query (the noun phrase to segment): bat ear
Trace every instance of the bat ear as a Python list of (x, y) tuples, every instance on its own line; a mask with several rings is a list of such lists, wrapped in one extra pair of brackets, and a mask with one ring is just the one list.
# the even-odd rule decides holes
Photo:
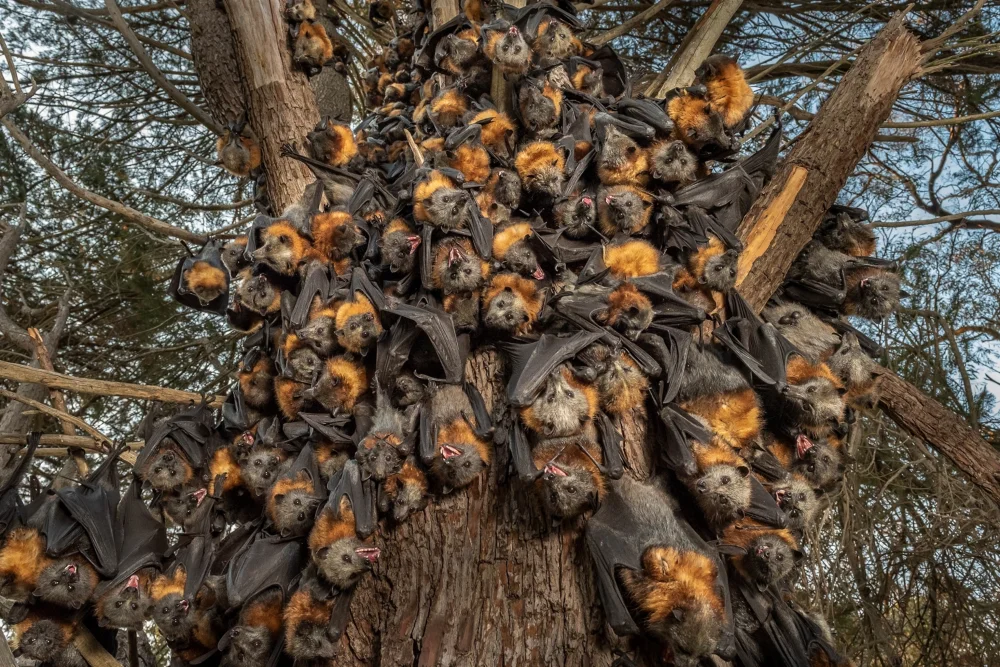
[(738, 466), (737, 471), (741, 477), (745, 478), (750, 474), (750, 470), (748, 466)]
[(278, 493), (280, 494), (275, 494), (273, 498), (275, 502), (280, 502), (284, 499), (286, 494), (282, 493)]
[(324, 558), (329, 551), (329, 547), (321, 547), (317, 552), (317, 557), (321, 559)]
[(684, 610), (680, 608), (676, 608), (671, 612), (675, 620), (679, 622), (683, 622), (684, 618)]
[(911, 294), (910, 293), (906, 291), (901, 289), (899, 294), (900, 298), (910, 298)]

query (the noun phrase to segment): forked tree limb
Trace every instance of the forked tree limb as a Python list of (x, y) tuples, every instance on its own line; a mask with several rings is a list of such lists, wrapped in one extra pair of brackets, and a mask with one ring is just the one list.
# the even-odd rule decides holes
[[(742, 295), (758, 312), (782, 283), (794, 259), (813, 236), (823, 217), (885, 122), (902, 87), (919, 72), (926, 51), (923, 44), (904, 28), (904, 13), (890, 20), (876, 38), (861, 50), (855, 62), (804, 132), (803, 138), (790, 151), (739, 226), (738, 233), (746, 246), (740, 256), (737, 284)], [(1000, 504), (1000, 454), (959, 416), (885, 368), (881, 370), (881, 404), (887, 415), (908, 433), (929, 443)]]
[[(90, 395), (115, 396), (145, 400), (155, 400), (168, 403), (183, 404), (198, 404), (203, 399), (200, 394), (175, 389), (95, 379), (79, 378), (13, 363), (0, 361), (0, 378), (25, 383), (36, 383), (51, 389), (55, 388)], [(215, 408), (221, 407), (225, 400), (224, 396), (209, 397), (208, 406)]]

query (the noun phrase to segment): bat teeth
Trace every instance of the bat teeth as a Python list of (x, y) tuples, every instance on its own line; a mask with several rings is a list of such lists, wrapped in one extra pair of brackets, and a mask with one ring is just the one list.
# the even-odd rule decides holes
[(371, 564), (378, 560), (380, 553), (380, 548), (375, 547), (356, 548), (355, 553), (365, 559)]
[(796, 439), (796, 454), (799, 459), (803, 459), (814, 446), (814, 444), (805, 434), (799, 434)]
[(443, 445), (441, 449), (442, 455), (445, 460), (456, 457), (461, 455), (461, 451), (458, 448), (447, 445)]
[(545, 467), (543, 472), (548, 475), (558, 477), (566, 477), (567, 473), (557, 466), (548, 463)]

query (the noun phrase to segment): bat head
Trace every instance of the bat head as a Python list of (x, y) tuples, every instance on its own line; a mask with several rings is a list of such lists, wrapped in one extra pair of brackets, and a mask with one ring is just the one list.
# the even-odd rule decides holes
[(318, 623), (304, 621), (296, 625), (293, 631), (286, 634), (286, 642), (285, 649), (289, 654), (298, 659), (308, 660), (317, 659), (333, 659), (336, 654), (336, 641), (328, 622)]
[(380, 549), (363, 544), (355, 535), (334, 542), (315, 551), (314, 560), (321, 575), (331, 584), (341, 590), (346, 590), (355, 585), (362, 575), (370, 571), (380, 555)]
[(437, 267), (438, 277), (442, 290), (446, 293), (469, 293), (479, 288), (484, 278), (483, 271), (483, 264), (475, 253), (459, 244), (453, 244), (448, 247), (447, 255)]
[(613, 125), (606, 125), (598, 161), (599, 169), (613, 171), (621, 169), (635, 161), (642, 150), (634, 140), (619, 130)]
[(179, 593), (173, 592), (159, 599), (152, 606), (152, 618), (167, 641), (181, 641), (189, 637), (197, 624), (197, 616), (194, 603)]
[(777, 583), (790, 573), (801, 556), (801, 552), (795, 550), (784, 540), (773, 532), (763, 532), (750, 541), (747, 548), (747, 554), (743, 557), (744, 567), (754, 582), (761, 586), (767, 586)]
[(799, 385), (786, 385), (783, 391), (783, 395), (787, 404), (792, 408), (793, 418), (797, 419), (801, 426), (816, 429), (823, 429), (842, 421), (844, 413), (844, 404), (841, 390), (826, 377), (818, 376), (807, 379)]
[(521, 86), (518, 97), (522, 120), (526, 128), (534, 132), (538, 132), (553, 127), (558, 120), (558, 114), (554, 102), (543, 94), (540, 86), (532, 83), (527, 83)]
[(180, 449), (172, 440), (164, 439), (153, 456), (151, 456), (142, 471), (142, 476), (155, 489), (161, 491), (169, 491), (174, 490), (191, 480), (193, 476), (192, 466)]
[(585, 237), (592, 231), (597, 219), (597, 206), (594, 197), (588, 193), (577, 193), (556, 204), (554, 211), (557, 225), (565, 230), (567, 236), (576, 239)]
[(680, 183), (685, 184), (696, 180), (698, 164), (697, 158), (682, 140), (671, 140), (658, 145), (652, 152), (651, 157), (650, 176), (666, 183)]
[(509, 247), (504, 257), (503, 263), (508, 270), (521, 275), (534, 278), (536, 280), (543, 280), (546, 274), (539, 264), (536, 254), (526, 238)]
[(231, 642), (222, 664), (231, 667), (260, 667), (265, 664), (274, 646), (275, 638), (266, 626), (238, 625), (230, 632)]
[(453, 230), (467, 227), (470, 221), (471, 216), (468, 210), (469, 196), (466, 191), (454, 188), (442, 187), (436, 190), (429, 198), (425, 205), (430, 222), (444, 230)]
[(98, 580), (97, 572), (80, 557), (59, 558), (40, 572), (34, 595), (41, 601), (71, 609), (81, 609), (88, 600), (96, 587)]
[(296, 331), (299, 338), (318, 354), (328, 357), (336, 347), (335, 318), (333, 314), (318, 314)]
[(816, 488), (826, 489), (841, 479), (845, 468), (840, 452), (827, 441), (819, 438), (811, 439), (803, 434), (798, 436), (798, 441), (806, 440), (812, 445), (807, 448), (797, 443), (797, 455), (792, 465), (792, 471), (804, 477), (810, 485)]
[(249, 264), (246, 258), (245, 253), (248, 240), (246, 236), (242, 236), (227, 242), (223, 247), (221, 251), (221, 260), (233, 277), (241, 270)]
[(672, 613), (667, 631), (668, 645), (672, 653), (672, 664), (678, 667), (697, 667), (705, 656), (712, 654), (715, 650), (722, 632), (722, 620), (716, 610), (703, 601), (693, 600), (684, 606), (676, 608)]
[(480, 473), (486, 469), (487, 465), (474, 445), (467, 443), (449, 443), (441, 446), (440, 455), (435, 458), (432, 464), (432, 469), (436, 476), (446, 486), (452, 489), (462, 488), (472, 482)]
[(279, 291), (268, 279), (266, 275), (262, 273), (255, 276), (251, 275), (248, 269), (244, 269), (236, 293), (236, 301), (251, 311), (263, 315), (267, 314), (273, 307), (279, 296)]
[(492, 189), (493, 196), (498, 203), (512, 209), (517, 207), (520, 203), (522, 186), (521, 181), (518, 175), (515, 171), (508, 169), (498, 168), (493, 171), (491, 179)]
[(776, 502), (787, 518), (787, 528), (794, 530), (800, 530), (810, 525), (819, 508), (819, 499), (811, 484), (801, 477), (793, 476), (790, 480), (775, 488), (773, 492)]
[(521, 296), (508, 287), (506, 287), (490, 301), (483, 318), (484, 325), (495, 330), (511, 333), (526, 325), (531, 320), (525, 304)]
[(510, 71), (521, 71), (527, 68), (531, 59), (531, 51), (520, 30), (512, 24), (496, 41), (492, 57), (494, 63)]
[(712, 525), (723, 525), (740, 517), (745, 509), (749, 508), (751, 497), (750, 469), (746, 466), (717, 465), (710, 468), (693, 483), (693, 490), (696, 501)]
[(559, 462), (554, 462), (546, 465), (542, 472), (542, 482), (543, 488), (541, 497), (547, 511), (553, 516), (564, 519), (575, 517), (586, 511), (598, 507), (599, 489), (595, 476), (599, 472), (576, 466), (565, 465)]
[(395, 522), (403, 522), (410, 514), (423, 508), (426, 504), (426, 492), (425, 488), (417, 484), (403, 484), (393, 500), (392, 507), (392, 515)]
[(631, 232), (642, 227), (645, 220), (644, 214), (646, 205), (639, 193), (633, 189), (626, 187), (618, 186), (609, 189), (601, 194), (598, 203), (598, 209), (602, 219), (608, 221), (613, 227), (625, 232)]
[(530, 426), (539, 431), (538, 435), (544, 438), (563, 437), (575, 435), (590, 421), (593, 410), (587, 395), (579, 386), (573, 386), (567, 379), (568, 370), (560, 369), (549, 376), (542, 390), (529, 406), (530, 414)]
[(276, 224), (273, 229), (269, 228), (262, 234), (262, 244), (253, 252), (253, 259), (256, 263), (261, 264), (272, 270), (279, 275), (290, 276), (294, 274), (303, 255), (304, 240), (291, 229), (290, 225)]
[(316, 9), (311, 0), (289, 0), (286, 9), (286, 15), (290, 22), (314, 21), (316, 17)]
[(320, 504), (320, 498), (316, 497), (309, 489), (297, 488), (292, 488), (286, 492), (275, 493), (273, 497), (272, 519), (277, 529), (282, 536), (302, 536), (309, 532)]
[(46, 619), (40, 619), (31, 624), (21, 636), (19, 642), (19, 647), (24, 655), (35, 660), (54, 665), (54, 660), (67, 645), (67, 639), (62, 627), (53, 621)]
[(902, 294), (899, 276), (894, 273), (883, 271), (862, 279), (858, 285), (858, 295), (854, 300), (855, 314), (873, 321), (881, 321), (890, 315), (899, 305)]
[(319, 355), (312, 347), (301, 347), (289, 353), (286, 362), (285, 375), (290, 377), (300, 382), (307, 383), (312, 381), (318, 374), (322, 370), (323, 362)]
[(420, 237), (411, 232), (400, 230), (383, 235), (380, 241), (382, 263), (389, 266), (391, 272), (401, 274), (407, 274), (413, 271), (417, 256), (417, 250), (421, 242)]
[(851, 332), (845, 332), (841, 338), (841, 345), (827, 358), (826, 362), (831, 371), (836, 375), (849, 387), (854, 387), (866, 385), (871, 381), (877, 365), (864, 351), (856, 335)]
[(287, 454), (281, 449), (264, 445), (256, 445), (251, 451), (246, 461), (241, 464), (240, 473), (247, 487), (258, 497), (262, 496), (265, 492), (276, 480), (287, 460)]
[(738, 251), (731, 249), (708, 258), (704, 265), (702, 274), (698, 278), (699, 283), (712, 291), (727, 293), (734, 288), (737, 274)]
[(200, 488), (194, 489), (186, 486), (174, 491), (161, 494), (160, 505), (163, 510), (176, 525), (183, 527), (196, 525), (209, 506), (202, 503), (207, 495), (207, 488)]
[(533, 45), (535, 53), (541, 58), (552, 58), (562, 60), (578, 53), (577, 46), (578, 42), (569, 26), (561, 21), (554, 19), (547, 19), (539, 28), (539, 35), (535, 40)]
[(140, 580), (139, 576), (134, 574), (118, 587), (110, 590), (101, 598), (96, 606), (98, 611), (98, 622), (103, 627), (108, 627), (137, 630), (141, 628), (149, 613), (152, 602), (147, 589)]
[(386, 480), (390, 476), (398, 473), (402, 466), (404, 458), (403, 453), (396, 446), (401, 442), (399, 437), (393, 434), (377, 433), (371, 433), (363, 440), (356, 455), (362, 473), (379, 482)]

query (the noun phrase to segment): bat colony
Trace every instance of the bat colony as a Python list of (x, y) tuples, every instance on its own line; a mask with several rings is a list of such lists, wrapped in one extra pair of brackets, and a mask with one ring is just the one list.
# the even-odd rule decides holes
[[(371, 20), (394, 25), (398, 35), (372, 63), (364, 79), (370, 113), (356, 129), (325, 119), (284, 156), (305, 163), (317, 176), (300, 203), (273, 218), (262, 183), (260, 150), (240, 118), (218, 142), (220, 164), (235, 175), (257, 178), (260, 214), (247, 234), (223, 245), (213, 242), (179, 263), (170, 291), (186, 306), (224, 316), (246, 336), (238, 377), (219, 418), (202, 405), (148, 424), (131, 483), (120, 497), (114, 454), (80, 484), (21, 503), (16, 490), (33, 444), (0, 492), (0, 577), (21, 655), (58, 667), (85, 665), (72, 640), (79, 627), (137, 629), (152, 619), (181, 663), (265, 667), (280, 661), (332, 665), (349, 615), (353, 587), (381, 558), (368, 538), (479, 479), (499, 459), (511, 462), (500, 483), (525, 484), (553, 521), (588, 515), (585, 532), (605, 618), (617, 635), (638, 635), (637, 649), (666, 664), (694, 665), (714, 653), (738, 665), (845, 665), (824, 623), (793, 603), (788, 589), (809, 526), (850, 460), (843, 443), (847, 423), (877, 402), (872, 343), (843, 317), (885, 318), (900, 301), (900, 282), (891, 263), (873, 258), (874, 237), (861, 210), (835, 205), (764, 313), (757, 315), (734, 290), (740, 246), (734, 229), (773, 172), (781, 137), (780, 123), (756, 154), (741, 155), (739, 137), (751, 117), (753, 94), (735, 60), (715, 54), (699, 68), (696, 83), (661, 100), (632, 95), (628, 74), (613, 50), (581, 42), (572, 4), (538, 2), (521, 9), (469, 0), (459, 16), (432, 32), (421, 8), (403, 16), (387, 3), (373, 3)], [(311, 74), (326, 66), (343, 67), (347, 53), (317, 20), (311, 0), (295, 0), (288, 9), (294, 63)], [(642, 484), (623, 474), (619, 416), (646, 408), (658, 453), (657, 476)], [(506, 361), (506, 395), (492, 414), (463, 373), (469, 353), (488, 345)], [(494, 66), (511, 83), (510, 115), (497, 110), (488, 94)], [(168, 544), (163, 520), (181, 529)]]

